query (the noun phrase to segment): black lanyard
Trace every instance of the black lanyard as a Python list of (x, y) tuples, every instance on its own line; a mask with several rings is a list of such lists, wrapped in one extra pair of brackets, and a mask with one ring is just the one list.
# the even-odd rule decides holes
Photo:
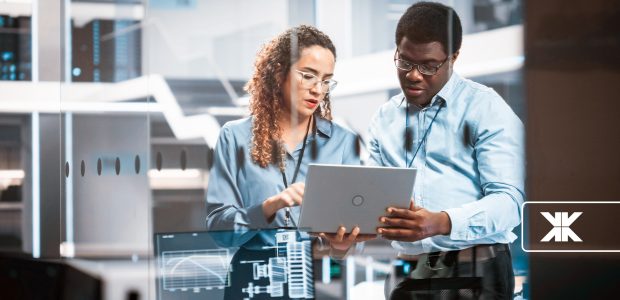
[[(302, 148), (299, 154), (291, 183), (292, 185), (296, 181), (304, 155), (305, 150), (308, 136), (308, 133), (313, 116), (311, 116), (308, 122), (303, 142)], [(294, 227), (289, 227), (289, 220), (292, 220), (291, 215), (290, 208), (286, 206), (285, 217), (286, 228), (291, 229), (298, 227), (293, 220)], [(282, 178), (285, 188), (288, 188), (288, 182), (284, 170), (281, 170)], [(313, 124), (313, 138), (316, 139), (316, 121)]]
[[(413, 155), (413, 156), (410, 162), (408, 159), (408, 150), (406, 146), (406, 144), (404, 149), (405, 155), (405, 163), (407, 168), (411, 167), (416, 156), (421, 147), (425, 142), (428, 134), (437, 116), (443, 107), (444, 103), (442, 99), (438, 99), (439, 102), (440, 100), (439, 108), (435, 114), (432, 120), (424, 134), (421, 141)], [(407, 101), (406, 108), (406, 118), (405, 127), (406, 133), (408, 133), (409, 127), (409, 103), (405, 98), (405, 101)], [(410, 137), (405, 137), (408, 138)]]
[[(300, 169), (301, 164), (303, 160), (305, 150), (308, 136), (308, 132), (310, 128), (310, 124), (312, 123), (313, 116), (311, 116), (308, 122), (305, 135), (304, 138), (302, 147), (298, 157), (296, 166), (294, 171), (293, 178), (291, 182), (291, 184), (295, 183), (296, 180)], [(284, 170), (281, 170), (282, 178), (285, 188), (285, 189), (288, 188), (288, 184), (286, 176)], [(316, 124), (314, 124), (313, 129), (313, 136), (316, 140)]]

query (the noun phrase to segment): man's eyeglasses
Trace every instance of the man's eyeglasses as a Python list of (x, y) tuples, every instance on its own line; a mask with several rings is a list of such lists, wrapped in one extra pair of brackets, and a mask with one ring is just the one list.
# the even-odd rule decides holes
[(331, 79), (320, 81), (318, 77), (311, 73), (295, 70), (297, 72), (301, 75), (301, 79), (300, 83), (303, 89), (311, 89), (317, 85), (317, 83), (320, 83), (320, 89), (321, 93), (328, 93), (334, 90), (337, 85), (337, 81)]
[(398, 51), (397, 49), (394, 56), (395, 67), (402, 71), (410, 72), (415, 66), (419, 72), (424, 75), (429, 75), (431, 76), (436, 74), (443, 64), (447, 62), (450, 56), (447, 57), (444, 61), (439, 64), (435, 66), (426, 64), (418, 64), (404, 60), (400, 59)]

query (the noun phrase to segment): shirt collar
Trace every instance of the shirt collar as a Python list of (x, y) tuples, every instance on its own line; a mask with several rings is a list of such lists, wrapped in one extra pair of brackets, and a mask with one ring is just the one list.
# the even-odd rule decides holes
[(315, 120), (317, 131), (324, 135), (328, 137), (328, 138), (331, 137), (332, 127), (332, 122), (323, 118), (317, 114), (315, 114)]
[(431, 102), (431, 105), (434, 105), (437, 100), (437, 98), (439, 98), (443, 99), (446, 104), (447, 107), (453, 99), (453, 93), (457, 84), (461, 79), (461, 78), (457, 73), (453, 72), (452, 73), (449, 80), (448, 81), (437, 94), (433, 99)]

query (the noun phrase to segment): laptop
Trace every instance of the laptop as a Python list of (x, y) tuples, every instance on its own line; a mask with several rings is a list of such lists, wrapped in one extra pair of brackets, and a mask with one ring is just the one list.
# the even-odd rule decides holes
[(345, 226), (348, 233), (355, 226), (359, 226), (362, 234), (376, 234), (376, 228), (381, 225), (378, 220), (380, 216), (385, 215), (387, 207), (408, 207), (412, 196), (417, 170), (409, 168), (339, 165), (310, 164), (305, 186), (305, 191), (298, 225), (300, 229), (310, 232), (317, 232), (334, 233), (341, 226)]

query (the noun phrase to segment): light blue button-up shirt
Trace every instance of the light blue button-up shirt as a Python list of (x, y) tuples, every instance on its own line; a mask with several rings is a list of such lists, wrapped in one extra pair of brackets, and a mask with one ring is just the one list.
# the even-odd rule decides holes
[[(253, 162), (250, 155), (252, 131), (252, 116), (244, 119), (228, 122), (223, 126), (215, 149), (214, 164), (210, 173), (206, 199), (207, 215), (206, 221), (207, 229), (211, 231), (227, 231), (235, 234), (216, 234), (219, 245), (231, 247), (243, 246), (250, 249), (254, 246), (275, 245), (273, 231), (257, 231), (256, 229), (274, 228), (286, 226), (284, 208), (278, 211), (272, 223), (267, 223), (262, 210), (262, 203), (268, 198), (279, 193), (285, 189), (281, 173), (278, 167), (273, 165), (263, 168)], [(309, 163), (335, 164), (361, 164), (355, 146), (357, 138), (351, 131), (329, 121), (316, 116), (317, 142), (318, 154), (315, 160), (312, 159), (310, 143), (315, 137), (310, 133), (307, 140), (307, 145), (296, 182), (305, 182)], [(292, 180), (296, 163), (302, 147), (301, 142), (292, 153), (287, 151), (285, 172), (288, 181)], [(292, 219), (298, 221), (300, 206), (291, 207)]]
[(402, 93), (393, 97), (379, 109), (373, 118), (370, 128), (369, 150), (371, 164), (398, 167), (405, 167), (405, 126), (407, 117), (413, 134), (413, 145), (406, 156), (411, 160), (441, 103), (445, 102), (429, 132), (412, 165), (418, 172), (413, 192), (416, 205), (432, 211), (445, 211), (450, 218), (453, 227), (449, 236), (436, 236), (413, 242), (392, 242), (392, 246), (404, 254), (415, 254), (462, 249), (478, 244), (511, 243), (517, 238), (512, 229), (520, 224), (520, 207), (524, 200), (524, 127), (520, 120), (502, 98), (493, 90), (480, 84), (464, 79), (454, 72), (450, 79), (426, 107), (421, 109), (411, 104), (406, 116), (406, 101)]

